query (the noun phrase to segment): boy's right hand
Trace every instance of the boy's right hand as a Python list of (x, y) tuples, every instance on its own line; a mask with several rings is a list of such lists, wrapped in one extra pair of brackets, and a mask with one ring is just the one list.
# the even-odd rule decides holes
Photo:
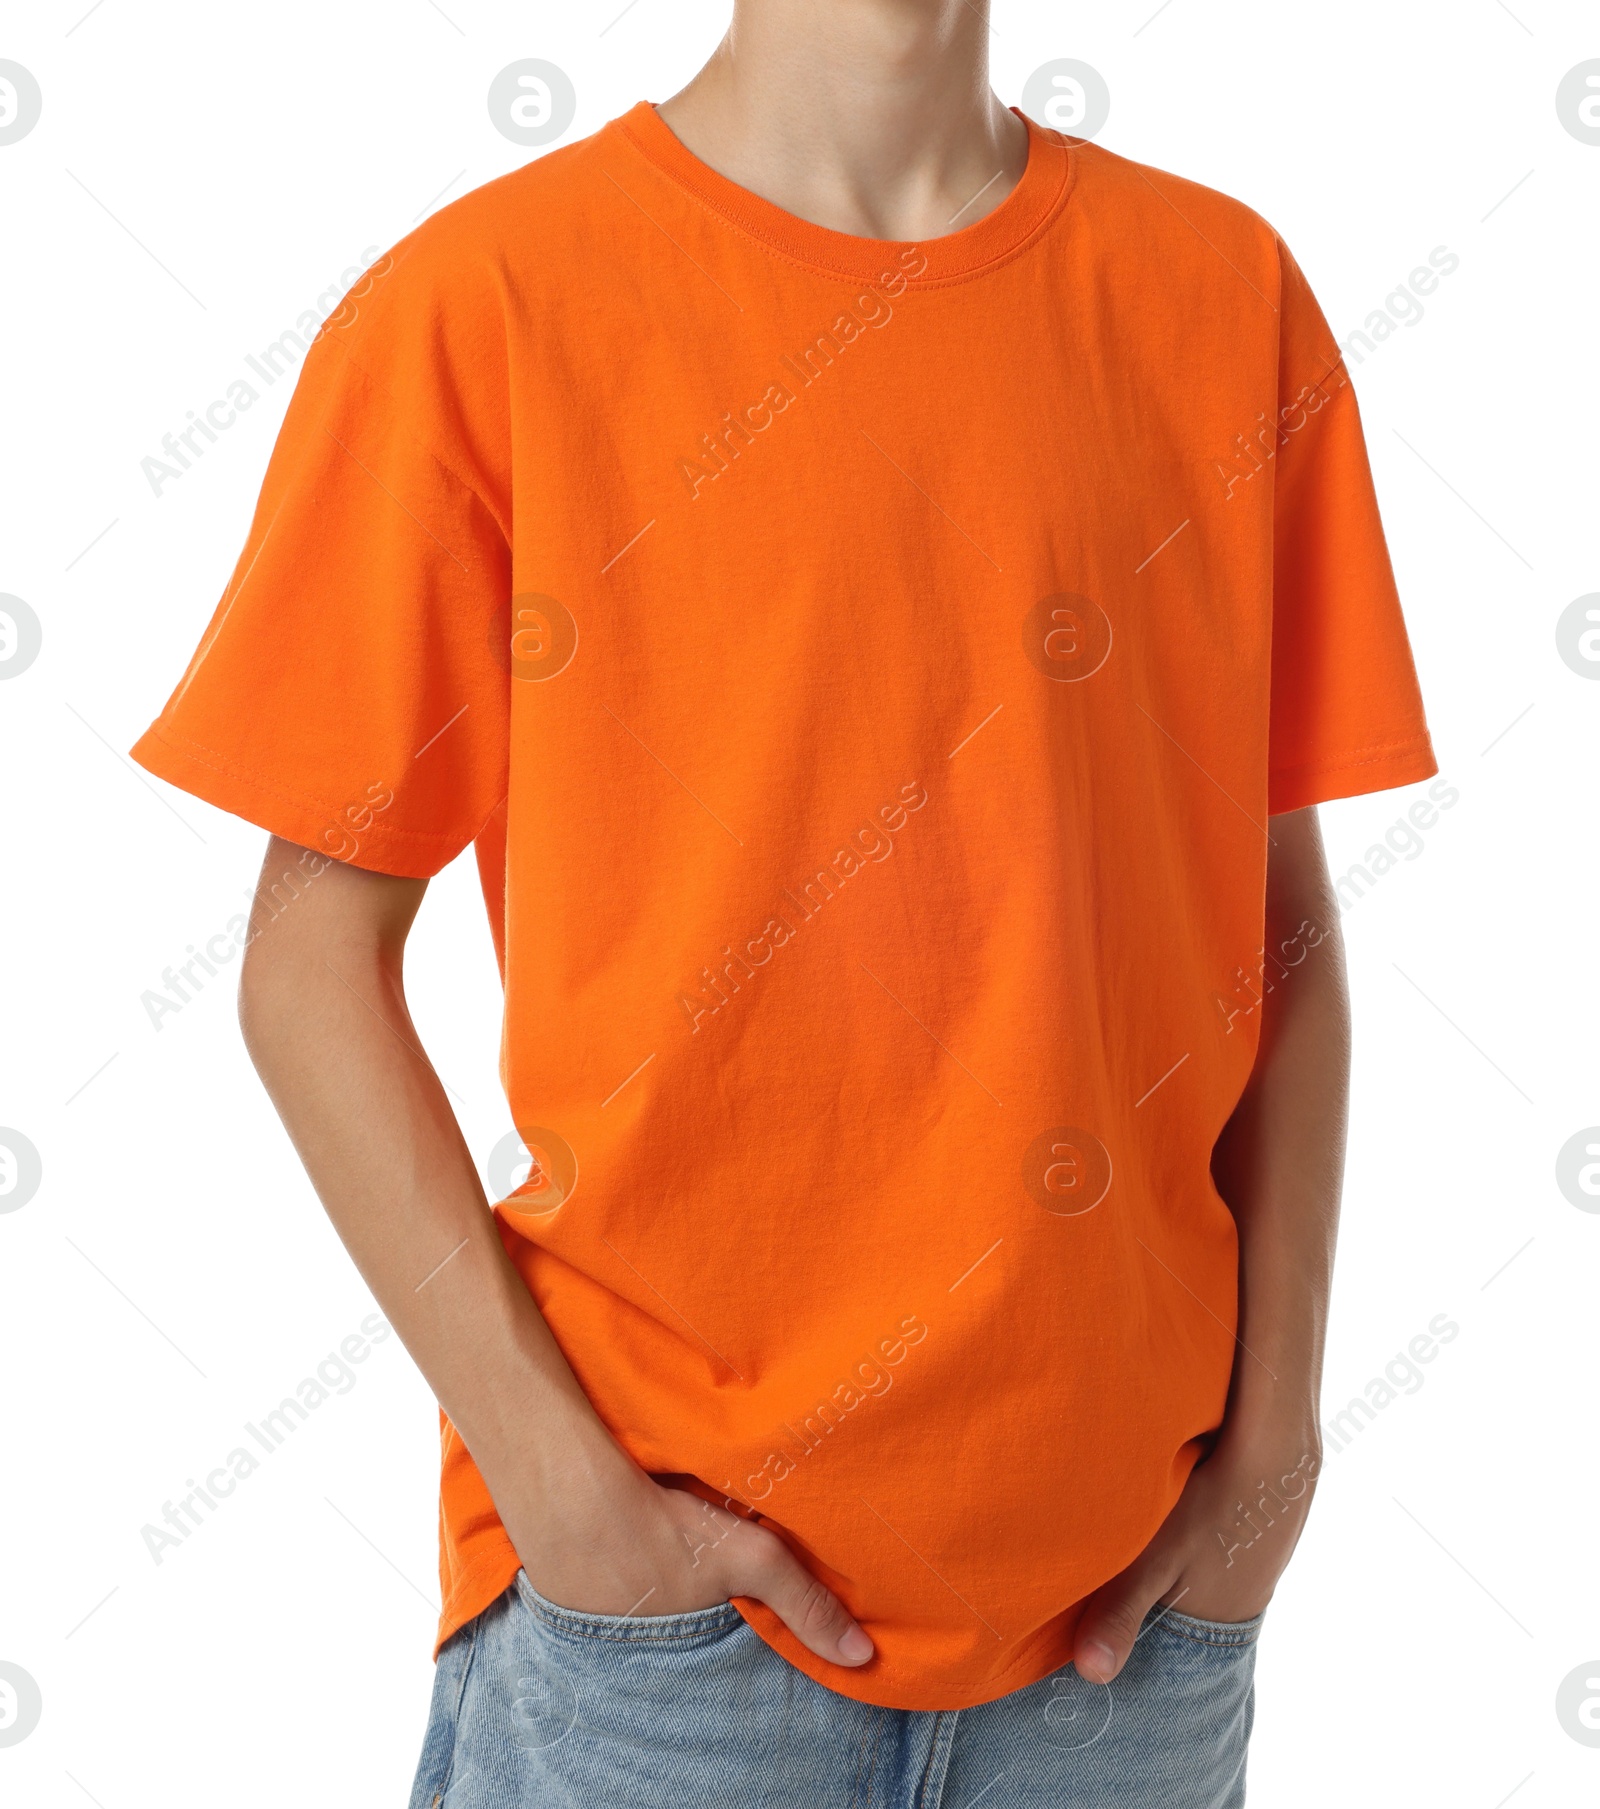
[(769, 1607), (807, 1648), (829, 1663), (855, 1668), (873, 1657), (872, 1643), (837, 1598), (800, 1563), (781, 1538), (764, 1527), (686, 1491), (657, 1484), (614, 1446), (567, 1471), (522, 1512), (513, 1502), (500, 1502), (502, 1519), (536, 1590), (554, 1604), (577, 1611), (615, 1615), (670, 1615), (718, 1605), (736, 1596), (754, 1598)]

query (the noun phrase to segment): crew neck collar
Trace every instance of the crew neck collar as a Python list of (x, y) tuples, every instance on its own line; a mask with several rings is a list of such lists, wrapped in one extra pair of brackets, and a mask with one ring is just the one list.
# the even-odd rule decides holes
[(882, 240), (843, 233), (803, 220), (721, 175), (685, 147), (649, 101), (642, 101), (610, 124), (655, 166), (728, 222), (800, 264), (854, 279), (877, 281), (885, 272), (906, 270), (902, 255), (915, 250), (927, 261), (911, 282), (916, 288), (970, 276), (1011, 258), (1037, 237), (1064, 204), (1076, 171), (1075, 145), (1059, 134), (1041, 127), (1013, 108), (1029, 130), (1028, 158), (1021, 177), (1003, 202), (970, 227), (920, 242)]

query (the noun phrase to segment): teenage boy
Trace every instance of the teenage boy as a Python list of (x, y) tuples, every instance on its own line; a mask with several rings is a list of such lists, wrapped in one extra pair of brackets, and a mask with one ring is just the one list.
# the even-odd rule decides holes
[[(377, 263), (327, 323), (307, 359), (240, 563), (185, 678), (137, 752), (149, 769), (273, 832), (241, 995), (249, 1049), (335, 1225), (443, 1406), (441, 1662), (414, 1804), (799, 1805), (1233, 1805), (1242, 1801), (1255, 1631), (1306, 1514), (1319, 1461), (1317, 1390), (1344, 1139), (1347, 1020), (1340, 940), (1313, 805), (1435, 773), (1348, 375), (1302, 274), (1270, 227), (1239, 203), (1008, 113), (987, 88), (985, 8), (968, 0), (736, 0), (730, 35), (691, 85), (449, 206)], [(505, 984), (504, 1082), (530, 1168), (489, 1216), (476, 1167), (406, 1012), (401, 954), (430, 876), (473, 846)]]

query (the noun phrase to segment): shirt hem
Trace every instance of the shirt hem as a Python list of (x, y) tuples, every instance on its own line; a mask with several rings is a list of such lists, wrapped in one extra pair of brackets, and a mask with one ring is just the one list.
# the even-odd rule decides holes
[(1001, 1669), (973, 1685), (922, 1684), (891, 1672), (877, 1659), (860, 1669), (829, 1665), (796, 1640), (782, 1621), (763, 1604), (739, 1598), (734, 1603), (749, 1626), (781, 1658), (815, 1682), (834, 1693), (869, 1706), (907, 1711), (952, 1711), (978, 1707), (1016, 1693), (1064, 1666), (1073, 1657), (1073, 1639), (1085, 1601), (1073, 1604), (1039, 1633)]
[[(831, 1692), (872, 1707), (922, 1711), (970, 1709), (1006, 1696), (1041, 1679), (1071, 1660), (1074, 1634), (1083, 1603), (1073, 1604), (1000, 1671), (971, 1687), (924, 1685), (888, 1674), (879, 1661), (870, 1661), (864, 1671), (827, 1664), (799, 1643), (770, 1608), (747, 1598), (734, 1598), (734, 1606), (755, 1634), (786, 1662)], [(435, 1660), (451, 1637), (499, 1599), (515, 1582), (521, 1563), (513, 1547), (498, 1545), (478, 1557), (450, 1590), (441, 1613), (434, 1645)]]
[(497, 1601), (514, 1583), (522, 1564), (514, 1548), (507, 1542), (495, 1546), (475, 1559), (445, 1595), (436, 1633), (433, 1655), (436, 1661), (443, 1647), (451, 1637)]

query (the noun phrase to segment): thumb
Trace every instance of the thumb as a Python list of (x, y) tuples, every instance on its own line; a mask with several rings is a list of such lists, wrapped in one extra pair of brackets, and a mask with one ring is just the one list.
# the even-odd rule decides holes
[(800, 1563), (781, 1538), (763, 1528), (749, 1528), (750, 1537), (740, 1540), (730, 1568), (730, 1593), (748, 1595), (769, 1607), (807, 1648), (825, 1661), (851, 1667), (863, 1665), (875, 1652), (869, 1638), (835, 1595)]
[(1075, 1630), (1073, 1662), (1080, 1675), (1090, 1682), (1109, 1684), (1125, 1666), (1147, 1613), (1168, 1585), (1159, 1575), (1133, 1566), (1097, 1590), (1085, 1604)]

